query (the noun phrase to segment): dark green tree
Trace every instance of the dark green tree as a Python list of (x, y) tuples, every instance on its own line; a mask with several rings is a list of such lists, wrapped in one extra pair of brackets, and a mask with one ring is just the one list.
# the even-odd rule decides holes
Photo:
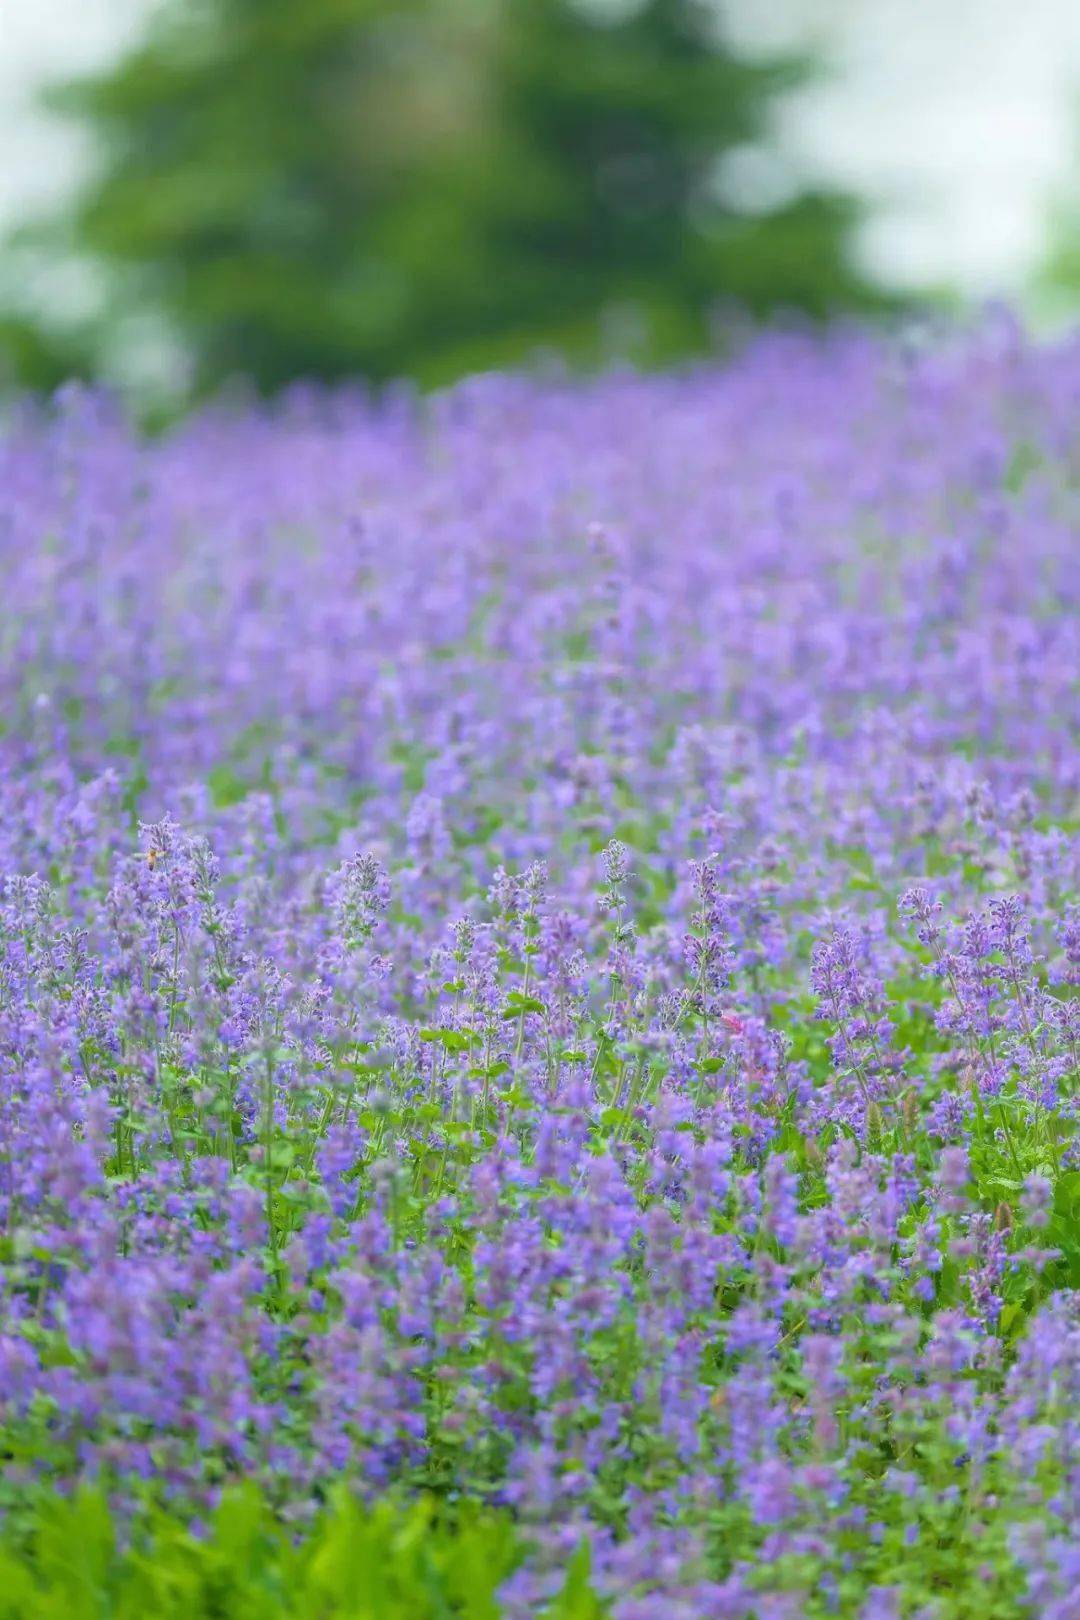
[(1049, 248), (1034, 287), (1036, 309), (1044, 316), (1057, 325), (1074, 325), (1080, 315), (1080, 183), (1076, 180), (1080, 170), (1080, 116), (1074, 122), (1069, 180), (1051, 199), (1048, 224)]
[[(189, 353), (196, 393), (238, 373), (271, 390), (295, 377), (410, 374), (428, 383), (473, 368), (512, 362), (549, 345), (586, 363), (620, 350), (645, 363), (692, 353), (707, 343), (711, 308), (734, 298), (755, 313), (786, 306), (819, 314), (872, 301), (842, 253), (851, 209), (835, 196), (807, 195), (772, 213), (746, 216), (725, 205), (712, 182), (722, 153), (759, 135), (771, 95), (799, 69), (740, 61), (721, 47), (708, 0), (652, 0), (614, 8), (565, 0), (167, 0), (148, 39), (114, 70), (59, 92), (57, 104), (88, 122), (105, 151), (104, 166), (67, 225), (69, 245), (110, 269), (116, 315), (142, 311), (165, 320)], [(109, 341), (108, 318), (91, 342)]]

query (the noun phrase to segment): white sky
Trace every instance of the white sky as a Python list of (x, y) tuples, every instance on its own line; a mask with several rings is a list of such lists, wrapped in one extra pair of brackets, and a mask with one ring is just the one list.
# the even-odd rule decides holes
[(84, 171), (89, 158), (76, 131), (42, 113), (34, 106), (36, 94), (43, 85), (107, 63), (136, 36), (140, 25), (151, 9), (149, 0), (0, 0), (0, 226), (7, 227), (64, 194)]
[(871, 200), (871, 213), (857, 246), (867, 269), (900, 287), (921, 287), (943, 280), (976, 297), (1019, 290), (1043, 259), (1051, 211), (1080, 203), (1080, 0), (718, 0), (732, 34), (749, 43), (814, 47), (832, 68), (828, 78), (799, 93), (780, 117), (781, 146), (798, 170), (838, 181)]
[[(948, 283), (966, 295), (1018, 294), (1043, 257), (1049, 210), (1080, 190), (1075, 178), (1080, 154), (1080, 0), (715, 0), (732, 38), (751, 49), (767, 45), (815, 47), (825, 61), (828, 74), (779, 111), (776, 131), (782, 164), (743, 152), (725, 175), (733, 190), (760, 183), (782, 192), (789, 173), (839, 182), (865, 197), (871, 209), (856, 246), (862, 263), (874, 274), (901, 288)], [(41, 84), (108, 61), (134, 37), (153, 0), (0, 0), (0, 230), (25, 219), (69, 190), (92, 159), (76, 132), (35, 110), (34, 97)], [(624, 7), (634, 0), (601, 0)]]

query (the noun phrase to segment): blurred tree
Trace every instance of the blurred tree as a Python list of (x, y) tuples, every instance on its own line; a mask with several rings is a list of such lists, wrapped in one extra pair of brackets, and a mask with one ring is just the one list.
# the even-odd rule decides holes
[(1072, 162), (1067, 183), (1051, 201), (1049, 224), (1049, 249), (1035, 284), (1034, 297), (1036, 311), (1052, 322), (1074, 324), (1080, 311), (1080, 184), (1076, 178), (1080, 173), (1080, 120), (1076, 120), (1072, 147)]
[(710, 310), (719, 298), (736, 299), (757, 313), (784, 305), (816, 313), (875, 301), (843, 259), (850, 206), (833, 196), (805, 195), (770, 213), (737, 213), (715, 183), (723, 153), (758, 137), (770, 96), (800, 69), (742, 62), (722, 49), (709, 0), (275, 0), (164, 0), (148, 40), (113, 71), (57, 92), (53, 103), (86, 121), (104, 147), (105, 164), (67, 224), (69, 246), (108, 265), (117, 296), (94, 338), (99, 356), (133, 314), (165, 321), (187, 351), (195, 393), (238, 373), (271, 390), (298, 376), (410, 374), (425, 382), (517, 359), (548, 345), (588, 362), (619, 351), (646, 363), (693, 352), (707, 343)]

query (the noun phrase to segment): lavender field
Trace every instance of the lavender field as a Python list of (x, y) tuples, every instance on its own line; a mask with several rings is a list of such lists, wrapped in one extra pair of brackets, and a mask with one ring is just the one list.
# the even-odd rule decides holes
[(913, 347), (859, 333), (764, 336), (724, 368), (578, 382), (489, 375), (435, 396), (296, 393), (275, 407), (208, 411), (149, 441), (91, 394), (15, 414), (0, 442), (0, 1454), (0, 1616), (487, 1617), (636, 1620), (1080, 1616), (1080, 748), (1080, 337), (1044, 349), (994, 324)]

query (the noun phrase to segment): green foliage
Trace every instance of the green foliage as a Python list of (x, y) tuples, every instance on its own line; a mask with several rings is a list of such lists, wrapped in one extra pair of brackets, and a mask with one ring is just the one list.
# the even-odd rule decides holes
[[(760, 134), (769, 99), (797, 70), (738, 61), (719, 47), (713, 9), (701, 0), (653, 0), (610, 16), (571, 0), (235, 0), (167, 0), (148, 39), (113, 71), (57, 93), (57, 105), (84, 120), (104, 144), (107, 161), (66, 228), (68, 244), (110, 266), (117, 291), (114, 317), (151, 314), (177, 332), (190, 358), (196, 391), (238, 373), (271, 390), (298, 376), (413, 376), (429, 384), (554, 348), (586, 364), (620, 354), (648, 364), (702, 350), (717, 299), (734, 299), (756, 313), (787, 306), (817, 313), (875, 301), (844, 263), (842, 245), (851, 210), (837, 197), (809, 194), (768, 215), (735, 214), (709, 184), (721, 153)], [(12, 362), (30, 381), (54, 381), (43, 340), (24, 333)], [(114, 336), (109, 317), (86, 349), (90, 369)]]
[[(121, 1538), (102, 1494), (90, 1491), (45, 1500), (28, 1526), (8, 1527), (0, 1547), (0, 1620), (282, 1620), (498, 1620), (497, 1592), (521, 1554), (511, 1521), (495, 1512), (459, 1509), (451, 1516), (426, 1500), (405, 1506), (385, 1501), (369, 1510), (341, 1491), (300, 1538), (288, 1535), (254, 1486), (226, 1494), (203, 1535), (195, 1534), (183, 1518), (158, 1510), (136, 1525), (129, 1538)], [(577, 1608), (555, 1606), (552, 1617), (592, 1614), (579, 1603)]]
[(1080, 213), (1073, 217), (1061, 210), (1053, 234), (1052, 252), (1036, 285), (1041, 308), (1054, 319), (1074, 319), (1080, 307)]
[(1050, 200), (1046, 253), (1034, 286), (1037, 310), (1052, 320), (1074, 320), (1080, 307), (1080, 192), (1076, 184), (1077, 163), (1080, 158), (1080, 118), (1074, 105), (1071, 158), (1064, 184), (1058, 187)]

